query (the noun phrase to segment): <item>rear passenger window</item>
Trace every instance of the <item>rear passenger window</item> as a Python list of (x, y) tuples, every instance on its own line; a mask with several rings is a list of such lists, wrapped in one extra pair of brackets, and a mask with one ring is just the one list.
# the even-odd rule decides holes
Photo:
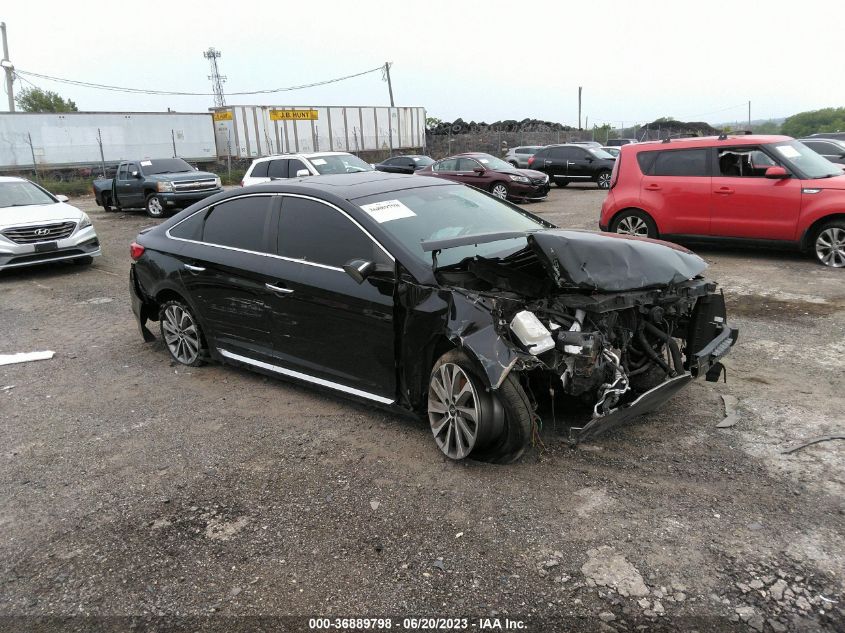
[(262, 178), (267, 177), (268, 171), (269, 161), (263, 161), (255, 164), (251, 173), (250, 177)]
[(283, 202), (278, 237), (278, 253), (282, 256), (340, 268), (352, 259), (362, 259), (383, 263), (390, 261), (379, 247), (356, 225), (344, 215), (335, 209), (317, 201), (302, 198), (286, 197)]
[(267, 174), (268, 177), (273, 178), (285, 179), (288, 178), (288, 165), (289, 161), (287, 159), (283, 160), (275, 160), (270, 162)]
[(202, 235), (203, 223), (206, 212), (201, 211), (184, 220), (169, 230), (171, 236), (177, 238), (198, 241), (202, 240)]
[(223, 202), (213, 208), (206, 220), (203, 229), (202, 241), (211, 244), (259, 252), (270, 252), (266, 237), (268, 233), (272, 196), (251, 196)]
[(302, 170), (309, 171), (310, 176), (310, 172), (305, 164), (301, 161), (297, 159), (291, 159), (289, 162), (289, 177), (292, 178), (298, 177), (297, 176), (298, 171)]
[(709, 176), (708, 163), (708, 149), (691, 149), (689, 150), (679, 150), (648, 152), (641, 152), (638, 156), (638, 161), (644, 174), (654, 176), (687, 176), (700, 177)]

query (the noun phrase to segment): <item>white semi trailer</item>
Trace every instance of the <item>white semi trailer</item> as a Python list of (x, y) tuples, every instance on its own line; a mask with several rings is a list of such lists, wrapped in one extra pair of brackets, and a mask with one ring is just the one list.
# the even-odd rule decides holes
[(0, 172), (26, 171), (36, 169), (40, 172), (59, 176), (86, 168), (94, 168), (95, 173), (102, 166), (113, 166), (123, 160), (176, 157), (195, 163), (214, 163), (217, 159), (214, 123), (209, 113), (76, 112), (72, 113), (0, 113)]

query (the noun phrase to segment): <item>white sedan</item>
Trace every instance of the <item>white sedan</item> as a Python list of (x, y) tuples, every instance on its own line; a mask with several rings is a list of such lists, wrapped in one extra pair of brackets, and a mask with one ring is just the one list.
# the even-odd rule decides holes
[(67, 203), (67, 196), (55, 196), (31, 181), (16, 177), (0, 177), (0, 270), (60, 260), (69, 260), (81, 265), (88, 265), (101, 253), (99, 240), (87, 214)]

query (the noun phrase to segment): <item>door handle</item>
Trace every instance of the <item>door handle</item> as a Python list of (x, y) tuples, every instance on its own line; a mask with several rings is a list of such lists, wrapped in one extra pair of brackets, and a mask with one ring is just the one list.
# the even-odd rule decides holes
[(294, 292), (292, 289), (285, 288), (274, 285), (270, 283), (265, 283), (265, 287), (271, 291), (286, 294), (290, 294)]
[(187, 264), (184, 264), (184, 268), (189, 271), (192, 272), (196, 273), (203, 272), (206, 270), (204, 267), (195, 266)]
[(647, 185), (643, 188), (649, 191), (657, 191), (661, 190), (661, 188), (658, 184), (652, 183)]
[(729, 195), (734, 193), (734, 189), (726, 186), (724, 186), (719, 188), (714, 192), (718, 194)]

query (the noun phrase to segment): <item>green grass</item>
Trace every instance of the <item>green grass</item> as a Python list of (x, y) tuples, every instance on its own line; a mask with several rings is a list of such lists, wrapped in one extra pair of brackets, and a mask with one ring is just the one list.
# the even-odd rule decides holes
[(223, 185), (238, 185), (242, 179), (245, 174), (246, 170), (239, 170), (233, 169), (230, 177), (225, 169), (221, 169), (216, 172), (220, 177)]
[(77, 196), (92, 195), (93, 193), (91, 180), (84, 179), (65, 181), (60, 181), (45, 179), (40, 179), (34, 182), (36, 182), (48, 191), (55, 195)]

